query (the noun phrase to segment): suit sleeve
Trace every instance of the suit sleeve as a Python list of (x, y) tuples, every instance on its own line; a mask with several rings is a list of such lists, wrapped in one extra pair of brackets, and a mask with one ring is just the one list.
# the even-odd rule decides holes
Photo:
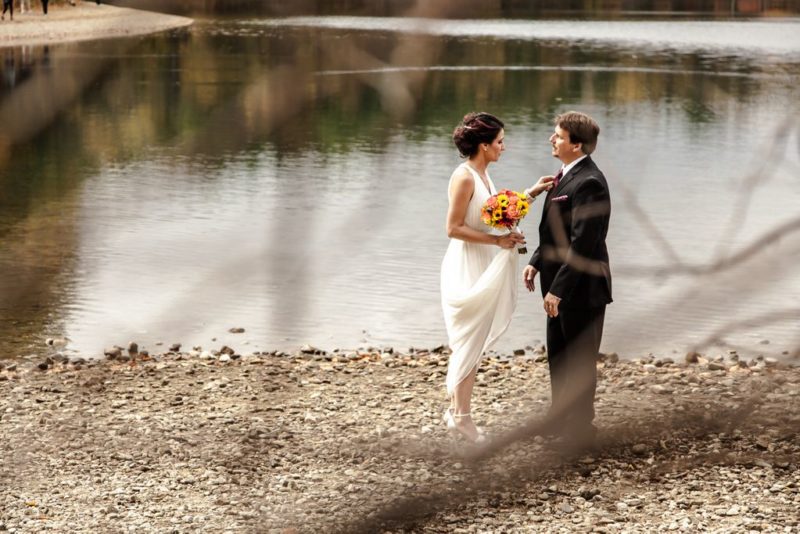
[(537, 272), (541, 270), (541, 254), (540, 250), (542, 245), (538, 245), (531, 257), (528, 263), (531, 266), (535, 268)]
[(598, 179), (590, 178), (579, 186), (573, 197), (571, 210), (570, 245), (564, 262), (555, 277), (549, 292), (562, 299), (569, 299), (582, 277), (589, 275), (588, 270), (592, 267), (594, 252), (604, 237), (604, 220), (610, 209), (609, 196), (605, 186)]

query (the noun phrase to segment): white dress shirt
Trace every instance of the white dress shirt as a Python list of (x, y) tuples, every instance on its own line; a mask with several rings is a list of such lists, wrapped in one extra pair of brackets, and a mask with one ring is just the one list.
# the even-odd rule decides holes
[(575, 160), (569, 164), (567, 165), (562, 166), (562, 178), (567, 175), (568, 172), (578, 163), (587, 157), (586, 153), (584, 155)]

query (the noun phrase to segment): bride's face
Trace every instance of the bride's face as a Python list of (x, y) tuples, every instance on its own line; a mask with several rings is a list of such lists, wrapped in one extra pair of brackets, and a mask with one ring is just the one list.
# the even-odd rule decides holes
[(504, 140), (504, 130), (501, 129), (498, 134), (492, 142), (485, 145), (485, 153), (487, 161), (492, 162), (498, 161), (502, 153), (505, 149)]

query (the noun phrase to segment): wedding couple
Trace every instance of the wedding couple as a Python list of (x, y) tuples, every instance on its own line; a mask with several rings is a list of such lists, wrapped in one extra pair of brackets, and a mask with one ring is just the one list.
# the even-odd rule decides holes
[[(549, 137), (553, 156), (563, 164), (555, 176), (544, 176), (524, 192), (532, 199), (546, 191), (537, 247), (521, 275), (527, 291), (535, 291), (535, 275), (539, 273), (547, 322), (547, 350), (552, 395), (549, 420), (555, 422), (547, 432), (581, 444), (594, 439), (594, 398), (596, 386), (596, 362), (601, 340), (606, 305), (612, 301), (608, 253), (605, 241), (610, 217), (610, 197), (605, 177), (590, 157), (596, 146), (600, 128), (591, 116), (569, 111), (554, 118), (555, 132)], [(460, 154), (467, 159), (452, 174), (449, 185), (449, 204), (446, 227), (450, 242), (441, 268), (441, 294), (451, 353), (446, 381), (450, 405), (443, 417), (449, 430), (477, 444), (486, 440), (485, 434), (471, 419), (471, 398), (478, 365), (484, 352), (508, 327), (517, 302), (518, 274), (518, 246), (526, 244), (520, 232), (499, 233), (481, 221), (481, 209), (485, 201), (497, 192), (488, 172), (488, 165), (498, 160), (504, 150), (504, 123), (489, 113), (469, 113), (455, 130), (452, 138)]]

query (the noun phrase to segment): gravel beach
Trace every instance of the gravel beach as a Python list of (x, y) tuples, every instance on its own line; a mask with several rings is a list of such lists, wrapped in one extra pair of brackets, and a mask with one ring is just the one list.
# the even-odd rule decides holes
[[(110, 350), (106, 360), (86, 361), (54, 354), (44, 361), (1, 361), (0, 379), (0, 531), (19, 532), (603, 532), (798, 532), (800, 521), (800, 367), (769, 360), (738, 361), (735, 354), (690, 362), (651, 358), (619, 362), (613, 354), (598, 362), (597, 446), (590, 451), (570, 452), (541, 437), (520, 439), (483, 460), (474, 460), (475, 448), (450, 438), (441, 423), (447, 351), (366, 349), (354, 351), (239, 354), (234, 349), (181, 351), (176, 345), (172, 351), (154, 356)], [(542, 414), (550, 402), (547, 363), (538, 349), (520, 356), (489, 355), (479, 371), (473, 410), (477, 419), (498, 440), (527, 419)]]
[(50, 44), (141, 35), (187, 26), (194, 22), (190, 18), (105, 5), (97, 5), (93, 2), (81, 2), (74, 6), (51, 6), (48, 15), (43, 15), (39, 2), (32, 2), (35, 10), (23, 14), (15, 10), (13, 22), (6, 14), (6, 20), (0, 22), (0, 46), (21, 46)]

